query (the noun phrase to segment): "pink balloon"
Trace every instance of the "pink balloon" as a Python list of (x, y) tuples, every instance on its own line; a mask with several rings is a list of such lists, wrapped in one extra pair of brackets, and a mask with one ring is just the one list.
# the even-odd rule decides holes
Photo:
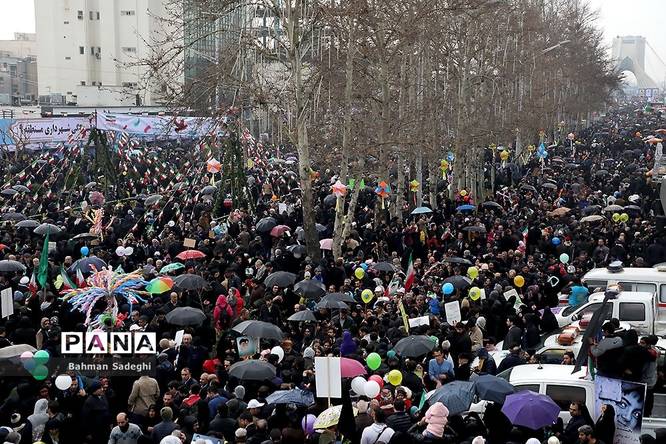
[(382, 378), (378, 375), (371, 375), (368, 380), (370, 381), (374, 381), (379, 385), (380, 389), (382, 389), (384, 385), (384, 382)]
[(30, 359), (34, 357), (33, 353), (29, 351), (24, 351), (20, 356), (21, 359)]

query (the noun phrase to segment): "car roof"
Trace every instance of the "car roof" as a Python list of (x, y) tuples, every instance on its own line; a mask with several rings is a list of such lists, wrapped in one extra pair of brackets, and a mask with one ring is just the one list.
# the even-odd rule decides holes
[(622, 270), (615, 272), (611, 272), (606, 268), (595, 268), (586, 273), (583, 277), (583, 281), (592, 280), (609, 280), (616, 281), (639, 282), (666, 282), (666, 273), (655, 268), (643, 267), (635, 267), (631, 268), (623, 268)]
[[(623, 291), (618, 294), (616, 298), (620, 300), (624, 299), (643, 300), (651, 301), (654, 297), (654, 294), (650, 292)], [(598, 292), (593, 294), (589, 298), (589, 302), (599, 302), (603, 301), (605, 294), (602, 292)]]
[[(576, 373), (572, 374), (573, 366), (554, 364), (526, 364), (513, 367), (508, 381), (512, 384), (528, 382), (538, 383), (543, 382), (564, 382), (585, 381), (582, 377), (586, 376), (586, 368), (584, 367)], [(592, 385), (592, 381), (586, 381)]]

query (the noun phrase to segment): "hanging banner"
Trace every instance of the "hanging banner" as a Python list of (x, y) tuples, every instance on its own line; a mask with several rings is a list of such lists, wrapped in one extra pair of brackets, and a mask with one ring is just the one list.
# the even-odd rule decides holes
[(197, 138), (205, 136), (209, 134), (217, 128), (217, 122), (213, 119), (194, 117), (162, 116), (140, 116), (125, 114), (113, 114), (98, 112), (97, 115), (96, 127), (101, 130), (122, 132), (134, 137), (167, 138)]
[(87, 140), (88, 133), (85, 131), (91, 127), (88, 117), (63, 117), (59, 118), (19, 119), (0, 119), (0, 144), (4, 146), (34, 146), (39, 144), (62, 143), (73, 143)]

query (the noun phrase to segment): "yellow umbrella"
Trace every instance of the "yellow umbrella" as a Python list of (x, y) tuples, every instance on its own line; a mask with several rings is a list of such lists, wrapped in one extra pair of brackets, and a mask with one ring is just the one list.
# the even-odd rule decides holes
[[(340, 417), (342, 405), (337, 405), (329, 408), (322, 412), (317, 418), (314, 424), (313, 429), (326, 429), (330, 427), (338, 424)], [(353, 413), (355, 417), (358, 413), (358, 409), (353, 408)]]

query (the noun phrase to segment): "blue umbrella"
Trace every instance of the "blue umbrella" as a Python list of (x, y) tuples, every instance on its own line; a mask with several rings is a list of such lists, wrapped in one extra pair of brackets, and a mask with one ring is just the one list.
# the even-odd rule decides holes
[(425, 214), (432, 213), (432, 211), (430, 208), (426, 207), (416, 207), (411, 213), (411, 215)]
[(437, 402), (442, 402), (448, 409), (451, 415), (459, 414), (469, 410), (474, 398), (474, 385), (472, 382), (464, 381), (454, 381), (444, 385), (433, 392), (431, 396), (428, 399), (429, 404), (431, 405)]
[(486, 374), (480, 376), (474, 380), (474, 388), (479, 399), (491, 401), (498, 403), (503, 403), (508, 395), (515, 393), (515, 389), (507, 380), (492, 375)]
[(476, 209), (477, 208), (473, 205), (465, 204), (466, 205), (462, 205), (456, 208), (456, 211), (462, 212), (463, 211), (472, 211)]
[(523, 426), (533, 430), (537, 430), (543, 427), (551, 425), (557, 420), (560, 412), (560, 408), (550, 397), (527, 390), (507, 396), (504, 404), (501, 410), (513, 425)]
[(314, 397), (311, 392), (296, 388), (291, 390), (280, 390), (273, 393), (266, 398), (267, 404), (294, 404), (306, 406), (312, 406), (315, 402)]

